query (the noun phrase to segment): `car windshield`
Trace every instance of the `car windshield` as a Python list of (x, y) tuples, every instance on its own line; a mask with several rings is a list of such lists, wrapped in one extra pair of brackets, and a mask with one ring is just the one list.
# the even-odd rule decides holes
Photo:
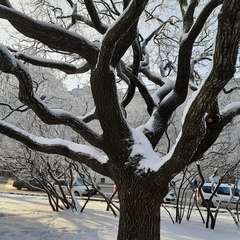
[(78, 182), (77, 182), (73, 185), (78, 186), (83, 186), (83, 184)]
[(91, 179), (86, 178), (88, 179), (86, 179), (78, 178), (77, 181), (79, 184), (84, 185), (91, 185), (92, 182)]

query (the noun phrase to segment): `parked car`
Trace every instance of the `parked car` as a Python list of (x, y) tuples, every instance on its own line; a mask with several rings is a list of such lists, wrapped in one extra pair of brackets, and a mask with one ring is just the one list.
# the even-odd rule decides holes
[[(235, 188), (234, 184), (228, 184), (224, 183), (220, 185), (215, 195), (212, 199), (211, 207), (216, 207), (220, 201), (221, 203), (220, 207), (225, 207), (229, 204), (228, 203), (230, 204), (229, 207), (234, 209), (238, 201), (240, 204), (240, 190), (237, 188)], [(213, 192), (217, 185), (217, 184), (208, 183), (204, 183), (204, 184), (201, 189), (203, 196), (207, 203), (208, 203), (211, 196)], [(198, 203), (202, 205), (204, 205), (204, 203), (201, 198), (199, 193), (198, 195)]]
[[(90, 186), (86, 186), (84, 185), (80, 182), (75, 182), (71, 190), (76, 196), (80, 196), (87, 195), (90, 193), (92, 196), (94, 193), (94, 189)], [(59, 184), (60, 183), (62, 189), (65, 195), (70, 195), (70, 187), (68, 182), (64, 180), (60, 180), (58, 184), (58, 182), (54, 182), (53, 187), (54, 185), (54, 187), (58, 193), (61, 193), (61, 190)]]
[[(85, 185), (84, 183), (84, 179), (80, 178), (77, 178), (77, 182), (82, 185), (83, 185), (91, 186), (93, 188), (91, 185), (87, 184), (86, 182), (91, 183), (91, 180), (89, 179), (86, 180)], [(98, 191), (96, 190), (99, 189), (97, 190), (101, 190), (101, 187), (99, 186), (100, 185), (95, 182), (95, 186), (96, 186), (97, 189), (96, 189), (94, 187), (94, 192), (93, 194), (97, 194)]]
[(163, 202), (164, 203), (174, 203), (176, 201), (176, 197), (174, 192), (173, 191), (169, 191), (171, 192), (167, 192), (169, 193), (164, 197)]
[(41, 190), (42, 188), (42, 186), (37, 179), (33, 179), (29, 180), (18, 180), (14, 181), (12, 186), (18, 189), (18, 190), (22, 190), (20, 189), (25, 188), (29, 190)]
[(0, 183), (7, 183), (7, 179), (3, 176), (0, 176)]

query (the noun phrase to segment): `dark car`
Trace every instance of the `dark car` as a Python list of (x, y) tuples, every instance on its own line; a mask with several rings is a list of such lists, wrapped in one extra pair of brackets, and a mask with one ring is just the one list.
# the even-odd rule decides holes
[(0, 183), (7, 183), (7, 179), (5, 177), (1, 176), (0, 177)]
[(37, 179), (33, 179), (31, 180), (17, 180), (13, 182), (13, 187), (18, 188), (16, 189), (21, 190), (23, 188), (25, 188), (29, 190), (40, 190), (42, 189), (42, 185), (40, 183)]

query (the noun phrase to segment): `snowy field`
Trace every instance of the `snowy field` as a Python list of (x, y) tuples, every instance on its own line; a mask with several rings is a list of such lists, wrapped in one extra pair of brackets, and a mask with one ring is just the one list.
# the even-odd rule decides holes
[[(92, 201), (88, 203), (86, 208), (83, 213), (69, 211), (53, 212), (48, 204), (47, 197), (42, 195), (23, 195), (0, 192), (0, 240), (88, 240), (115, 240), (117, 235), (118, 223), (118, 217), (114, 217), (112, 213), (106, 211), (106, 203), (98, 201)], [(166, 240), (240, 240), (240, 234), (229, 213), (220, 213), (215, 230), (206, 229), (198, 213), (194, 211), (189, 222), (184, 219), (181, 224), (173, 224), (170, 219), (166, 211), (162, 207), (162, 222), (161, 239)], [(174, 207), (168, 207), (169, 211), (174, 215)], [(80, 204), (85, 203), (81, 199)]]

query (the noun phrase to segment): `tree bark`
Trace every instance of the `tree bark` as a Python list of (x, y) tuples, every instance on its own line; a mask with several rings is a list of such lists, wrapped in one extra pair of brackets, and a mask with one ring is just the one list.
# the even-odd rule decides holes
[[(167, 187), (160, 188), (150, 183), (149, 185), (141, 180), (145, 177), (140, 177), (137, 181), (130, 185), (129, 186), (125, 185), (118, 189), (118, 193), (120, 204), (120, 210), (119, 227), (117, 240), (160, 240), (160, 208), (162, 201), (163, 197), (166, 195)], [(143, 183), (139, 183), (140, 178), (140, 181)]]
[(119, 225), (118, 240), (131, 240), (135, 239), (140, 240), (160, 240), (160, 208), (161, 202), (157, 202), (150, 198), (148, 202), (143, 199), (137, 197), (139, 196), (133, 197), (129, 196), (121, 205), (121, 212), (119, 221)]

